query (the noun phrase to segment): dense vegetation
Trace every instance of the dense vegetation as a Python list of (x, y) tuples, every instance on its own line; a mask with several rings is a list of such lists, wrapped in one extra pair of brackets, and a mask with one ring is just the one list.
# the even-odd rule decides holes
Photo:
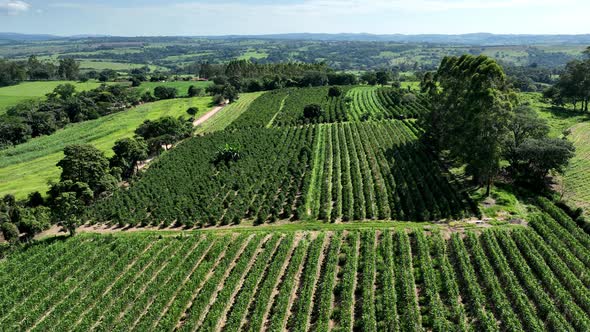
[(436, 229), (429, 236), (419, 230), (412, 232), (385, 229), (355, 231), (247, 233), (220, 235), (206, 233), (173, 237), (150, 235), (84, 235), (64, 241), (53, 241), (16, 252), (0, 263), (0, 323), (8, 329), (40, 331), (51, 329), (80, 331), (93, 330), (192, 330), (257, 331), (261, 328), (327, 331), (331, 327), (336, 330), (391, 331), (441, 331), (478, 329), (488, 331), (582, 331), (590, 328), (589, 306), (590, 236), (582, 231), (566, 216), (553, 213), (554, 206), (548, 204), (546, 213), (536, 213), (528, 228), (486, 230), (481, 233), (453, 234), (448, 238)]
[[(256, 223), (273, 222), (279, 219), (301, 219), (309, 217), (331, 220), (395, 219), (402, 220), (431, 220), (449, 217), (460, 218), (471, 209), (468, 198), (449, 185), (449, 180), (441, 174), (439, 166), (416, 140), (417, 131), (412, 122), (395, 121), (305, 126), (276, 129), (260, 128), (232, 131), (223, 131), (186, 141), (156, 162), (145, 175), (128, 190), (120, 190), (112, 197), (99, 203), (89, 216), (92, 220), (125, 224), (177, 224), (192, 226), (239, 223), (244, 219), (254, 219)], [(239, 146), (243, 155), (241, 160), (215, 163), (217, 151), (227, 144)], [(420, 174), (429, 174), (426, 181), (418, 180)]]

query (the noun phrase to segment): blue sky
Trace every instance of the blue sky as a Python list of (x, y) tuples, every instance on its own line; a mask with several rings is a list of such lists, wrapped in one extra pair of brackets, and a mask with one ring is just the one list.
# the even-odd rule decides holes
[(0, 0), (0, 31), (7, 32), (56, 34), (60, 35), (103, 34), (128, 36), (155, 35), (215, 35), (238, 34), (270, 34), (296, 32), (351, 33), (405, 34), (442, 33), (449, 34), (483, 32), (521, 34), (573, 34), (590, 33), (588, 14), (590, 10), (590, 0), (354, 0), (165, 0), (60, 0)]

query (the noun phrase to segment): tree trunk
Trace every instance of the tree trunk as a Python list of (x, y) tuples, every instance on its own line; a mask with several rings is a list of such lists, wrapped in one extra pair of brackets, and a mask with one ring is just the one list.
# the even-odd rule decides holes
[(488, 177), (487, 181), (486, 196), (487, 197), (489, 197), (491, 193), (491, 177)]

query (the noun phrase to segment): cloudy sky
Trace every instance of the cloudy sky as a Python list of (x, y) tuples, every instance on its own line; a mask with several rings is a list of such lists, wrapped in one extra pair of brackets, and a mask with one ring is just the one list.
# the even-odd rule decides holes
[(58, 35), (103, 34), (128, 36), (151, 35), (215, 35), (238, 34), (267, 34), (301, 32), (339, 33), (343, 32), (388, 34), (399, 33), (407, 34), (438, 33), (449, 34), (483, 32), (521, 34), (573, 34), (590, 33), (588, 14), (590, 10), (590, 0), (361, 0), (164, 0), (4, 0), (0, 0), (0, 31), (5, 32), (58, 34)]

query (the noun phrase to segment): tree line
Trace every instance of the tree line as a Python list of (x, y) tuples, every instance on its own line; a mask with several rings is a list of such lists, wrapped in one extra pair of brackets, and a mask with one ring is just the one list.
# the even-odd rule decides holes
[(580, 103), (580, 110), (588, 112), (590, 99), (590, 47), (584, 52), (586, 60), (575, 60), (568, 63), (564, 71), (556, 84), (544, 92), (544, 97), (550, 99), (552, 103), (558, 106), (562, 106), (568, 103), (573, 105), (574, 111)]
[(29, 80), (77, 80), (80, 74), (79, 63), (72, 58), (61, 58), (56, 65), (53, 61), (41, 61), (34, 55), (29, 57), (27, 61), (12, 61), (0, 59), (0, 86), (4, 86), (16, 84), (22, 81)]

